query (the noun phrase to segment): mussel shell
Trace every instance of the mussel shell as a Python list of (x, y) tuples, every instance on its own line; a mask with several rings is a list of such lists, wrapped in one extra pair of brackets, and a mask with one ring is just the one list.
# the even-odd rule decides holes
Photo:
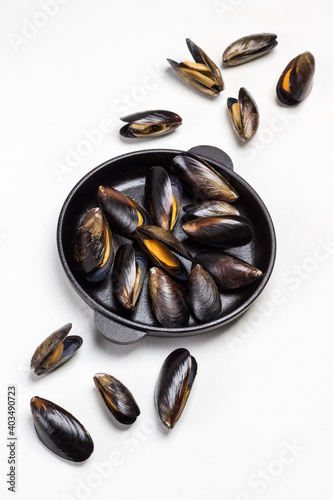
[(94, 449), (94, 445), (91, 436), (80, 422), (70, 413), (54, 403), (45, 399), (36, 396), (31, 399), (30, 405), (34, 424), (37, 435), (41, 442), (49, 449), (57, 455), (69, 461), (76, 462), (81, 462), (89, 458)]
[(150, 269), (149, 290), (152, 308), (157, 319), (162, 326), (169, 328), (179, 328), (187, 326), (189, 321), (189, 309), (185, 291), (181, 285), (170, 277), (167, 273), (158, 268), (154, 267)]
[(188, 205), (182, 208), (187, 215), (200, 218), (201, 217), (220, 215), (240, 215), (239, 211), (232, 205), (226, 202), (215, 200), (208, 200), (210, 201), (205, 201)]
[(117, 252), (113, 269), (113, 284), (115, 296), (121, 305), (126, 309), (131, 310), (135, 308), (138, 302), (142, 289), (146, 270), (147, 260), (144, 254), (140, 251), (133, 248), (131, 243), (120, 245)]
[(210, 200), (214, 200), (225, 201), (230, 203), (234, 201), (238, 198), (238, 194), (225, 178), (221, 175), (206, 162), (202, 160), (198, 160), (189, 154), (181, 154), (174, 157), (171, 164), (171, 170), (181, 181), (184, 187), (190, 191), (196, 196)]
[(204, 323), (216, 320), (221, 315), (222, 305), (221, 298), (217, 287), (214, 281), (207, 271), (205, 271), (201, 265), (197, 264), (192, 269), (188, 282), (187, 288), (190, 307), (196, 319)]
[(170, 231), (173, 205), (173, 197), (171, 184), (169, 176), (166, 170), (163, 167), (157, 166), (150, 169), (150, 170), (146, 177), (146, 194), (147, 206), (154, 224)]
[(182, 124), (182, 120), (180, 116), (174, 112), (163, 110), (150, 110), (148, 111), (138, 112), (120, 118), (123, 122), (128, 122), (128, 125), (126, 125), (120, 129), (120, 135), (129, 138), (141, 138), (165, 135), (172, 132)]
[[(232, 125), (235, 132), (239, 139), (243, 142), (249, 141), (255, 134), (259, 126), (259, 111), (257, 105), (252, 96), (243, 86), (239, 91), (238, 100), (231, 98), (227, 98), (227, 105)], [(234, 104), (238, 104), (239, 107), (240, 123), (233, 118), (232, 108)]]
[(160, 371), (155, 390), (155, 403), (157, 411), (162, 422), (169, 429), (173, 428), (182, 413), (188, 399), (194, 381), (197, 373), (197, 363), (194, 357), (190, 355), (188, 349), (180, 348), (172, 352), (165, 360)]
[[(69, 359), (81, 346), (83, 342), (82, 337), (74, 335), (67, 337), (68, 334), (72, 327), (72, 323), (68, 323), (51, 334), (38, 346), (33, 355), (31, 361), (31, 368), (37, 376), (50, 371), (58, 367)], [(63, 342), (63, 350), (60, 358), (48, 367), (43, 366), (61, 344)]]
[(207, 270), (214, 280), (220, 290), (236, 289), (250, 284), (263, 276), (262, 271), (241, 259), (225, 254), (223, 254), (207, 250), (198, 253), (195, 257), (195, 261), (203, 266)]
[(225, 66), (233, 66), (245, 63), (263, 55), (274, 48), (278, 43), (276, 39), (277, 35), (270, 33), (263, 33), (259, 34), (255, 34), (243, 37), (230, 44), (225, 50), (223, 54), (223, 62)]
[(98, 282), (104, 279), (112, 264), (114, 254), (112, 234), (104, 214), (100, 208), (93, 208), (85, 215), (76, 233), (74, 249), (74, 259), (76, 263), (78, 271), (82, 273), (88, 281)]
[(217, 82), (217, 91), (219, 92), (224, 89), (224, 82), (220, 71), (216, 64), (212, 60), (201, 48), (188, 38), (187, 37), (186, 42), (189, 50), (195, 62), (205, 64), (209, 69)]
[(252, 240), (253, 234), (250, 221), (245, 217), (238, 215), (226, 215), (222, 216), (216, 216), (204, 217), (187, 222), (183, 225), (183, 229), (188, 236), (196, 241), (207, 245), (221, 248), (225, 248), (241, 246), (247, 244)]
[(93, 379), (96, 386), (107, 407), (116, 419), (119, 422), (125, 425), (129, 425), (135, 422), (137, 418), (140, 414), (140, 410), (132, 394), (125, 385), (114, 377), (105, 373), (96, 373)]
[(291, 60), (282, 73), (278, 81), (276, 89), (277, 95), (281, 103), (291, 106), (296, 104), (304, 100), (311, 90), (312, 86), (313, 77), (315, 69), (315, 57), (309, 52), (304, 52)]

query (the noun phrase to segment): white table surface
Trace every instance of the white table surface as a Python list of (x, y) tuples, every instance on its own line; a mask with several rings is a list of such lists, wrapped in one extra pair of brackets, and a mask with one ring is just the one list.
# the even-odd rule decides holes
[[(333, 490), (332, 264), (333, 260), (332, 71), (332, 6), (331, 1), (191, 0), (159, 2), (150, 0), (120, 2), (77, 0), (3, 0), (1, 11), (1, 134), (0, 235), (2, 301), (1, 328), (2, 344), (0, 420), (1, 498), (65, 500), (81, 499), (288, 500), (332, 500)], [(58, 258), (55, 235), (58, 215), (66, 196), (80, 178), (107, 159), (132, 151), (151, 148), (187, 149), (198, 144), (209, 144), (224, 149), (234, 161), (235, 171), (245, 178), (262, 197), (274, 221), (278, 244), (277, 261), (269, 283), (255, 304), (237, 321), (218, 331), (182, 340), (146, 338), (133, 346), (114, 345), (103, 339), (94, 326), (93, 312), (72, 289)], [(220, 66), (223, 49), (238, 37), (259, 32), (276, 32), (279, 44), (268, 56), (238, 67), (223, 70), (226, 90), (214, 100), (197, 94), (173, 74), (165, 59), (189, 60), (185, 37), (190, 37)], [(28, 403), (34, 394), (52, 400), (72, 413), (87, 427), (95, 442), (94, 454), (82, 465), (69, 464), (48, 451), (36, 438)], [(165, 357), (176, 347), (187, 347), (199, 362), (198, 376), (183, 414), (173, 431), (162, 432), (154, 409), (153, 394), (157, 375)], [(85, 339), (82, 348), (69, 363), (39, 380), (30, 373), (30, 359), (37, 345), (55, 329), (70, 321), (74, 331)], [(136, 423), (126, 431), (115, 428), (104, 409), (91, 379), (95, 372), (110, 372), (130, 387), (142, 411)], [(275, 84), (290, 59), (307, 49), (314, 54), (317, 62), (313, 88), (307, 99), (295, 108), (284, 108), (276, 101)], [(183, 124), (174, 134), (142, 142), (121, 140), (119, 116), (135, 111), (160, 108), (173, 110), (183, 117)], [(254, 95), (260, 110), (260, 130), (250, 143), (241, 145), (232, 131), (226, 109), (226, 98), (235, 96), (243, 85)], [(17, 386), (16, 495), (7, 490), (7, 386)]]

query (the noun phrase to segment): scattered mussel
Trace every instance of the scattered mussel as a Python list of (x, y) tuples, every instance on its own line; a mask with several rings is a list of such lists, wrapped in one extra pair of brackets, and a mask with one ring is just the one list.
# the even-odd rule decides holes
[(172, 352), (165, 360), (160, 371), (155, 390), (155, 403), (158, 414), (162, 422), (168, 429), (172, 429), (180, 417), (188, 399), (194, 381), (197, 373), (197, 363), (194, 357), (190, 355), (189, 351), (183, 348), (179, 348)]
[(245, 36), (239, 39), (230, 44), (225, 50), (223, 54), (223, 62), (225, 66), (234, 66), (245, 63), (265, 54), (274, 48), (277, 44), (277, 35), (270, 33), (262, 33)]
[(198, 91), (206, 95), (217, 96), (224, 88), (224, 84), (220, 70), (216, 65), (207, 55), (204, 51), (188, 38), (186, 40), (188, 48), (195, 62), (186, 62), (178, 63), (170, 59), (167, 60), (171, 66), (182, 79), (189, 85)]
[(94, 444), (90, 435), (84, 427), (74, 416), (64, 409), (52, 402), (36, 396), (31, 399), (30, 404), (34, 425), (37, 435), (40, 440), (47, 448), (60, 457), (72, 462), (82, 462), (89, 458), (94, 449)]
[(120, 246), (118, 249), (115, 259), (113, 270), (113, 283), (115, 296), (121, 305), (126, 309), (131, 310), (135, 308), (138, 302), (141, 293), (145, 275), (147, 263), (147, 260), (145, 254), (137, 249), (134, 249), (132, 244), (128, 243)]
[(104, 373), (97, 373), (93, 378), (95, 385), (109, 410), (118, 422), (125, 425), (132, 425), (140, 414), (140, 410), (132, 394), (124, 384), (111, 375)]
[(208, 322), (216, 320), (220, 316), (222, 308), (221, 298), (217, 287), (214, 281), (207, 271), (206, 272), (200, 264), (194, 265), (189, 278), (187, 290), (188, 292), (188, 298), (191, 309), (196, 319), (202, 322)]
[(72, 323), (68, 323), (51, 334), (38, 346), (33, 355), (31, 361), (31, 368), (37, 376), (50, 371), (58, 367), (69, 359), (81, 346), (83, 341), (81, 337), (76, 335), (67, 336), (72, 327)]
[(291, 106), (303, 101), (307, 96), (312, 88), (312, 84), (315, 67), (315, 57), (308, 51), (299, 55), (290, 61), (282, 73), (278, 81), (276, 89), (277, 96), (281, 103)]
[(221, 201), (215, 200), (206, 201), (195, 203), (183, 207), (184, 212), (188, 215), (192, 217), (202, 217), (220, 215), (240, 215), (239, 211), (235, 207), (229, 203)]
[(88, 281), (97, 282), (103, 280), (108, 272), (112, 264), (114, 254), (112, 234), (104, 214), (100, 208), (93, 208), (86, 213), (77, 231), (75, 240), (74, 253), (74, 258), (78, 271), (82, 273)]
[(163, 110), (150, 110), (148, 111), (138, 112), (119, 118), (123, 121), (128, 123), (120, 129), (120, 135), (129, 138), (143, 138), (160, 136), (172, 132), (182, 124), (182, 120), (180, 116), (174, 112)]
[(259, 125), (259, 113), (258, 108), (251, 94), (243, 87), (239, 89), (238, 100), (234, 98), (228, 98), (227, 103), (229, 114), (233, 128), (238, 138), (243, 142), (247, 142), (253, 137), (257, 130)]

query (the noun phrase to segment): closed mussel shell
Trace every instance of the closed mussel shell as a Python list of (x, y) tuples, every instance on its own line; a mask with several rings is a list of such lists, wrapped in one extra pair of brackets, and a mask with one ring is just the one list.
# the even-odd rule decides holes
[(202, 217), (188, 222), (183, 225), (183, 229), (189, 237), (200, 243), (216, 247), (223, 248), (242, 246), (250, 242), (253, 236), (253, 234), (250, 221), (245, 217), (238, 215), (225, 215), (223, 216), (216, 216)]
[(238, 100), (233, 98), (228, 98), (227, 103), (229, 114), (233, 128), (238, 138), (243, 142), (249, 141), (255, 134), (259, 126), (259, 111), (257, 105), (252, 96), (243, 86), (239, 91)]
[(132, 244), (128, 243), (120, 246), (117, 252), (113, 269), (113, 283), (115, 296), (121, 305), (126, 309), (131, 310), (135, 308), (138, 302), (141, 293), (145, 275), (147, 262), (145, 254), (138, 249), (134, 249)]
[(162, 326), (170, 328), (179, 328), (187, 326), (189, 321), (189, 309), (185, 291), (181, 285), (170, 277), (167, 273), (158, 268), (154, 267), (150, 269), (149, 290), (152, 308), (157, 319)]
[(312, 84), (315, 67), (315, 57), (309, 52), (304, 52), (291, 60), (282, 73), (277, 84), (276, 90), (278, 98), (282, 104), (291, 106), (303, 101), (307, 96), (312, 88)]
[(94, 449), (94, 445), (91, 436), (84, 427), (74, 416), (64, 409), (52, 402), (36, 396), (31, 399), (30, 405), (34, 424), (37, 435), (41, 442), (49, 449), (57, 455), (69, 461), (76, 462), (81, 462), (89, 458)]
[(225, 50), (223, 54), (223, 62), (225, 66), (233, 66), (245, 63), (265, 54), (274, 48), (277, 44), (277, 35), (270, 33), (261, 33), (259, 34), (255, 34), (243, 37), (230, 44)]
[(120, 120), (129, 123), (120, 129), (120, 134), (125, 137), (130, 138), (144, 138), (164, 135), (172, 132), (182, 124), (182, 120), (180, 116), (173, 112), (165, 110), (148, 110), (150, 111), (137, 112), (120, 118)]
[(155, 403), (157, 411), (162, 422), (169, 429), (173, 428), (182, 413), (188, 399), (195, 378), (197, 373), (197, 363), (194, 357), (190, 355), (189, 351), (183, 348), (179, 348), (172, 352), (165, 360), (160, 371), (155, 390)]
[(208, 322), (216, 320), (220, 316), (222, 308), (221, 298), (217, 287), (214, 281), (207, 271), (205, 271), (201, 265), (198, 264), (193, 267), (189, 278), (187, 287), (189, 304), (194, 315), (200, 322)]
[(119, 423), (126, 425), (129, 425), (135, 422), (137, 418), (140, 414), (140, 410), (132, 394), (127, 387), (114, 377), (105, 373), (97, 373), (94, 377), (94, 382), (107, 407)]
[(48, 336), (36, 349), (31, 360), (31, 368), (37, 376), (50, 371), (58, 367), (69, 359), (81, 346), (83, 341), (81, 337), (75, 335), (67, 336), (72, 327), (72, 323), (69, 323), (60, 328)]
[(188, 205), (182, 208), (187, 215), (199, 218), (207, 216), (224, 215), (239, 215), (239, 211), (232, 205), (226, 202), (215, 200), (208, 200), (210, 201), (205, 201)]

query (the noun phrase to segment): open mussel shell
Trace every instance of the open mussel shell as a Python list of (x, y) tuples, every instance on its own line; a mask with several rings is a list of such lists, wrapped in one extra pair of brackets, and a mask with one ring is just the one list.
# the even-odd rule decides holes
[(149, 290), (152, 308), (155, 315), (160, 324), (168, 328), (179, 328), (187, 326), (189, 321), (189, 309), (185, 291), (181, 285), (170, 277), (167, 273), (158, 268), (154, 267), (150, 269)]
[(113, 262), (114, 252), (112, 234), (105, 216), (100, 208), (92, 208), (84, 217), (78, 229), (75, 237), (74, 254), (74, 259), (78, 271), (82, 273), (88, 281), (98, 282), (104, 279), (110, 268)]
[(175, 252), (188, 260), (193, 261), (193, 258), (184, 245), (170, 232), (158, 226), (148, 225), (143, 225), (135, 231), (135, 237), (140, 247), (148, 256), (155, 265), (165, 270), (172, 276), (185, 281), (188, 277), (188, 273), (183, 265), (173, 252)]
[(255, 134), (259, 126), (259, 111), (257, 105), (252, 96), (243, 86), (239, 91), (238, 100), (233, 98), (228, 98), (227, 103), (229, 114), (233, 128), (238, 138), (243, 142), (249, 141)]
[(202, 217), (220, 215), (240, 215), (239, 211), (235, 207), (229, 203), (221, 201), (215, 200), (202, 201), (204, 202), (194, 203), (183, 207), (184, 212), (188, 215), (194, 217)]
[(47, 448), (60, 457), (72, 462), (82, 462), (89, 458), (94, 449), (94, 445), (91, 436), (84, 427), (74, 416), (64, 409), (52, 402), (36, 396), (31, 399), (30, 404), (34, 425), (37, 435), (40, 440)]
[(146, 177), (146, 195), (147, 205), (154, 224), (168, 230), (172, 230), (176, 222), (179, 213), (182, 196), (182, 188), (178, 179), (173, 176), (170, 177), (167, 171), (163, 167), (157, 166), (151, 169)]
[(194, 381), (197, 373), (197, 363), (194, 357), (190, 355), (189, 351), (183, 348), (179, 348), (172, 352), (165, 360), (160, 371), (155, 390), (155, 403), (158, 414), (162, 422), (167, 428), (172, 429), (180, 417), (188, 399)]
[(51, 334), (39, 345), (35, 351), (31, 360), (31, 368), (37, 376), (50, 371), (58, 367), (69, 359), (82, 345), (83, 341), (81, 337), (75, 335), (67, 336), (72, 327), (72, 323), (68, 323)]
[(255, 34), (243, 37), (230, 44), (225, 50), (223, 54), (223, 64), (226, 66), (234, 66), (242, 64), (252, 60), (265, 54), (274, 48), (278, 43), (276, 39), (277, 35), (270, 33), (261, 33), (259, 34)]
[(225, 290), (236, 289), (250, 284), (263, 276), (263, 274), (261, 270), (246, 262), (245, 261), (230, 255), (204, 250), (206, 251), (199, 252), (195, 257), (195, 261), (203, 266), (207, 270), (214, 280), (220, 290)]
[(97, 194), (98, 202), (105, 214), (111, 228), (118, 232), (127, 236), (132, 234), (136, 228), (142, 224), (149, 224), (151, 221), (150, 217), (147, 211), (134, 200), (127, 196), (123, 193), (113, 188), (105, 186), (99, 186)]
[(171, 66), (182, 79), (189, 85), (201, 93), (213, 96), (217, 96), (224, 88), (224, 84), (220, 70), (204, 51), (188, 38), (185, 40), (195, 62), (186, 62), (178, 63), (170, 59), (167, 60)]
[(309, 52), (304, 52), (291, 60), (282, 73), (278, 81), (276, 89), (277, 96), (281, 103), (291, 106), (303, 101), (307, 96), (312, 88), (312, 84), (315, 67), (315, 57)]
[(93, 379), (96, 386), (107, 407), (119, 423), (126, 425), (129, 425), (134, 423), (140, 414), (140, 410), (132, 394), (127, 387), (114, 377), (105, 373), (96, 373)]
[(129, 310), (133, 310), (137, 304), (141, 293), (146, 271), (147, 261), (145, 254), (138, 250), (133, 248), (131, 243), (120, 245), (116, 255), (113, 270), (113, 284), (115, 296), (120, 304), (125, 308)]
[(202, 322), (208, 322), (216, 320), (221, 315), (222, 305), (221, 298), (217, 287), (213, 279), (209, 274), (201, 265), (198, 264), (193, 266), (187, 285), (188, 299), (191, 309), (196, 319)]
[(225, 248), (242, 246), (248, 243), (252, 240), (253, 234), (250, 221), (245, 217), (238, 215), (224, 215), (220, 216), (216, 216), (202, 217), (188, 222), (183, 225), (183, 229), (188, 236), (198, 242), (207, 245), (221, 248)]
[(231, 203), (235, 201), (238, 197), (238, 195), (234, 188), (229, 183), (229, 182), (204, 160), (199, 160), (188, 154), (181, 154), (174, 157), (171, 164), (171, 172), (178, 177), (183, 184), (185, 188), (189, 190), (193, 194), (204, 199), (224, 201)]
[(129, 123), (120, 129), (120, 135), (129, 138), (144, 138), (164, 135), (172, 132), (182, 124), (182, 120), (180, 116), (174, 112), (163, 110), (150, 110), (148, 111), (138, 112), (119, 118), (123, 121)]

